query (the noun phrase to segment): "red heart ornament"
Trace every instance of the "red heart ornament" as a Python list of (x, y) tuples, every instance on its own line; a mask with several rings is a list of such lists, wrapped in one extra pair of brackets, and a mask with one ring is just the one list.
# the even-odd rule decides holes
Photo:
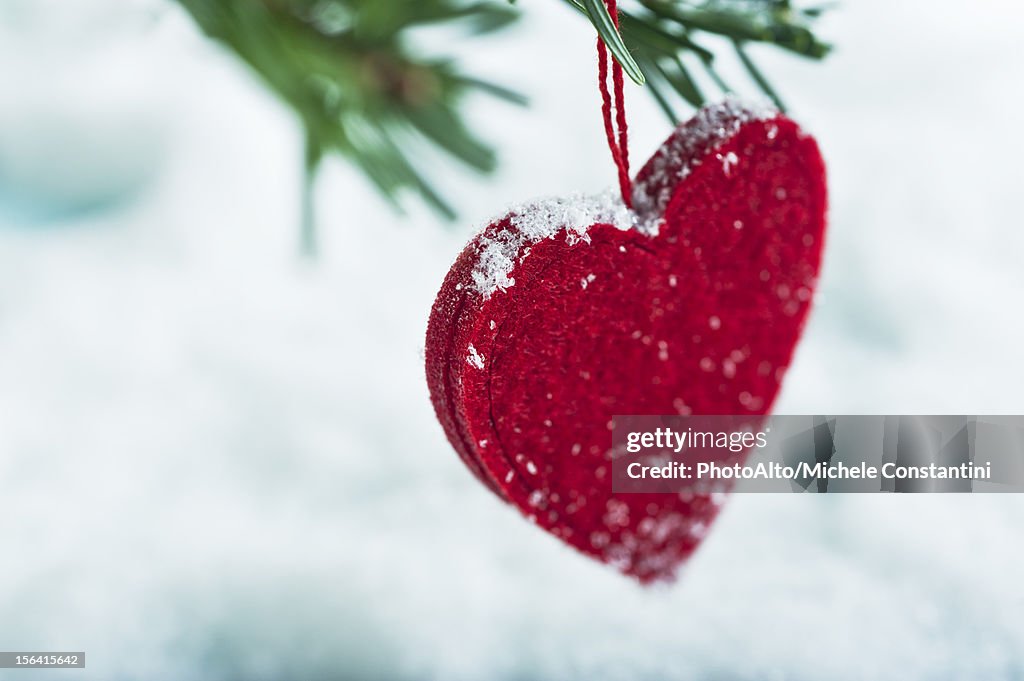
[(614, 414), (766, 414), (771, 408), (807, 317), (820, 266), (825, 225), (826, 189), (824, 164), (815, 141), (781, 113), (729, 100), (702, 108), (693, 119), (678, 127), (639, 173), (634, 184), (635, 213), (613, 198), (574, 198), (541, 202), (517, 209), (490, 224), (468, 244), (451, 269), (436, 299), (427, 329), (426, 368), (433, 405), (452, 445), (479, 480), (541, 527), (586, 554), (644, 582), (670, 578), (701, 541), (720, 505), (721, 494), (612, 494), (610, 421)]

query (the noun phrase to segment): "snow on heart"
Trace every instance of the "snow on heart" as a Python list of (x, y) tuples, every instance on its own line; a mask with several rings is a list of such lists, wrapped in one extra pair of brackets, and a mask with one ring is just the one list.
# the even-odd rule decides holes
[[(510, 209), (497, 219), (488, 221), (481, 230), (477, 240), (478, 258), (472, 273), (474, 289), (486, 299), (498, 291), (503, 291), (514, 285), (515, 279), (511, 275), (517, 264), (528, 255), (530, 245), (566, 232), (568, 243), (589, 242), (588, 230), (595, 224), (607, 224), (621, 230), (632, 229), (656, 237), (673, 188), (691, 172), (701, 156), (713, 151), (729, 139), (746, 123), (770, 119), (778, 115), (778, 111), (768, 103), (759, 102), (751, 103), (730, 96), (718, 103), (703, 107), (687, 125), (688, 134), (675, 136), (655, 154), (651, 161), (649, 173), (635, 184), (633, 198), (636, 209), (627, 208), (615, 189), (597, 195), (573, 194), (524, 203)], [(483, 234), (487, 227), (508, 217), (514, 230), (505, 229), (489, 237)], [(719, 159), (727, 176), (740, 160), (733, 152)]]
[[(647, 168), (648, 172), (634, 184), (633, 199), (637, 212), (644, 215), (659, 216), (664, 213), (676, 185), (690, 174), (694, 167), (700, 164), (700, 158), (714, 151), (734, 136), (742, 126), (752, 122), (769, 120), (778, 116), (779, 112), (771, 103), (758, 101), (750, 102), (730, 96), (717, 103), (702, 107), (693, 118), (682, 126), (687, 134), (674, 135), (652, 157)], [(734, 153), (718, 159), (722, 162), (723, 172), (728, 176), (739, 160)]]
[(638, 226), (636, 213), (626, 207), (618, 195), (610, 190), (598, 195), (590, 196), (578, 193), (563, 197), (555, 197), (523, 204), (507, 211), (501, 219), (508, 218), (514, 229), (505, 229), (490, 237), (481, 235), (478, 244), (478, 261), (472, 273), (474, 287), (485, 299), (514, 285), (515, 281), (511, 274), (518, 262), (528, 255), (530, 245), (566, 232), (568, 243), (589, 242), (588, 230), (595, 224), (607, 224), (621, 230), (628, 230)]

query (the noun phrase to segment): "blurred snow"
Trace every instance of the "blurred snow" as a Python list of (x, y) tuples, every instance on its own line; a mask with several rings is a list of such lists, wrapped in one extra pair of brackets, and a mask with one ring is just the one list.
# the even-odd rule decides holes
[(163, 74), (159, 51), (147, 44), (157, 17), (152, 0), (66, 2), (61, 0), (5, 0), (0, 3), (0, 111), (0, 208), (16, 208), (22, 221), (46, 223), (79, 211), (104, 208), (139, 189), (156, 173), (167, 135), (166, 98), (169, 93), (161, 84)]
[[(499, 40), (459, 45), (479, 73), (530, 92), (535, 104), (529, 112), (474, 101), (478, 126), (502, 144), (502, 172), (489, 180), (441, 165), (432, 174), (458, 198), (466, 219), (451, 230), (416, 208), (404, 220), (391, 213), (353, 170), (333, 162), (321, 176), (318, 199), (325, 253), (317, 265), (296, 259), (300, 153), (296, 124), (247, 71), (197, 35), (180, 11), (155, 3), (121, 3), (142, 20), (132, 29), (33, 61), (25, 53), (34, 43), (5, 0), (0, 3), (0, 60), (20, 67), (0, 70), (0, 175), (7, 191), (61, 207), (63, 230), (33, 230), (25, 212), (0, 202), (0, 649), (85, 649), (86, 672), (36, 673), (32, 678), (135, 679), (493, 679), (1015, 679), (1024, 677), (1023, 500), (1017, 497), (736, 497), (676, 586), (644, 591), (524, 523), (473, 480), (450, 450), (433, 416), (422, 374), (423, 333), (433, 293), (474, 225), (511, 203), (538, 196), (597, 191), (614, 181), (597, 114), (591, 32), (557, 2), (526, 3), (523, 29)], [(822, 296), (779, 405), (779, 413), (1024, 413), (1021, 300), (1024, 295), (1019, 200), (1022, 96), (1018, 82), (1024, 11), (1007, 0), (979, 0), (965, 13), (962, 3), (861, 0), (838, 9), (826, 24), (839, 49), (823, 67), (765, 52), (765, 62), (803, 124), (818, 135), (831, 168), (832, 223)], [(634, 159), (645, 159), (669, 130), (655, 107), (634, 87), (629, 92)], [(68, 46), (73, 25), (98, 31), (112, 23), (112, 0), (78, 0), (77, 20), (62, 18), (55, 43)], [(104, 211), (79, 210), (97, 197), (116, 197)]]

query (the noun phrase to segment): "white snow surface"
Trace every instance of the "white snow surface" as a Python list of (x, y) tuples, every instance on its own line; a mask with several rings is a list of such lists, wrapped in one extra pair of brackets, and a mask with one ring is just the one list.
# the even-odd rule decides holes
[[(1018, 679), (1024, 677), (1023, 498), (1016, 496), (746, 496), (732, 498), (676, 585), (647, 591), (579, 555), (525, 522), (475, 481), (446, 442), (430, 405), (423, 375), (423, 334), (433, 296), (471, 230), (446, 229), (418, 207), (405, 219), (393, 214), (353, 170), (329, 162), (317, 188), (323, 252), (317, 265), (295, 259), (301, 139), (293, 119), (246, 70), (200, 37), (174, 6), (117, 0), (10, 0), (0, 10), (0, 174), (0, 650), (87, 650), (89, 666), (74, 679), (160, 681), (297, 679), (495, 681)], [(1018, 159), (1024, 156), (1018, 78), (1024, 14), (1016, 2), (981, 0), (963, 13), (962, 3), (865, 0), (843, 4), (823, 28), (840, 49), (823, 65), (758, 51), (796, 117), (820, 141), (830, 168), (831, 227), (820, 298), (779, 402), (779, 413), (1023, 413), (1020, 300), (1024, 298)], [(595, 191), (614, 182), (594, 93), (593, 36), (572, 10), (554, 2), (522, 4), (529, 17), (517, 33), (492, 42), (453, 43), (477, 74), (527, 90), (535, 102), (529, 112), (473, 99), (474, 122), (502, 145), (503, 171), (484, 181), (446, 165), (431, 166), (433, 180), (458, 198), (467, 226), (524, 197)], [(669, 132), (661, 114), (639, 89), (626, 86), (636, 166)], [(56, 129), (110, 142), (109, 154), (81, 154), (33, 126), (45, 109), (76, 118)], [(123, 190), (121, 202), (45, 218), (10, 198), (10, 176), (31, 200), (79, 206)], [(94, 52), (143, 75), (125, 89), (105, 69), (57, 79)], [(91, 91), (139, 94), (137, 116), (97, 94), (86, 113), (64, 104)], [(74, 40), (77, 18), (92, 15), (90, 40)], [(1, 675), (66, 680), (67, 671)], [(128, 27), (110, 19), (128, 10), (144, 18)], [(740, 66), (726, 62), (731, 82), (744, 83)], [(125, 150), (108, 127), (115, 111)]]

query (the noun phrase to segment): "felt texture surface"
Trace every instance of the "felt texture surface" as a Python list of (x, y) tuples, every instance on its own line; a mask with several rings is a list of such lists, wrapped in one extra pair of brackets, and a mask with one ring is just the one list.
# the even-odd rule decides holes
[(713, 139), (696, 119), (678, 127), (637, 176), (638, 209), (664, 215), (639, 214), (640, 222), (662, 219), (655, 234), (594, 223), (583, 241), (564, 231), (524, 247), (515, 262), (512, 286), (496, 291), (477, 291), (472, 282), (483, 244), (505, 230), (516, 230), (514, 214), (489, 224), (461, 253), (441, 288), (429, 321), (426, 349), (427, 378), (437, 416), (457, 453), (481, 482), (539, 526), (585, 554), (643, 582), (672, 579), (677, 568), (700, 544), (724, 499), (722, 494), (612, 494), (610, 421), (615, 414), (765, 414), (771, 409), (805, 323), (820, 267), (826, 212), (825, 168), (815, 141), (790, 120), (778, 114), (764, 118), (725, 120)]

